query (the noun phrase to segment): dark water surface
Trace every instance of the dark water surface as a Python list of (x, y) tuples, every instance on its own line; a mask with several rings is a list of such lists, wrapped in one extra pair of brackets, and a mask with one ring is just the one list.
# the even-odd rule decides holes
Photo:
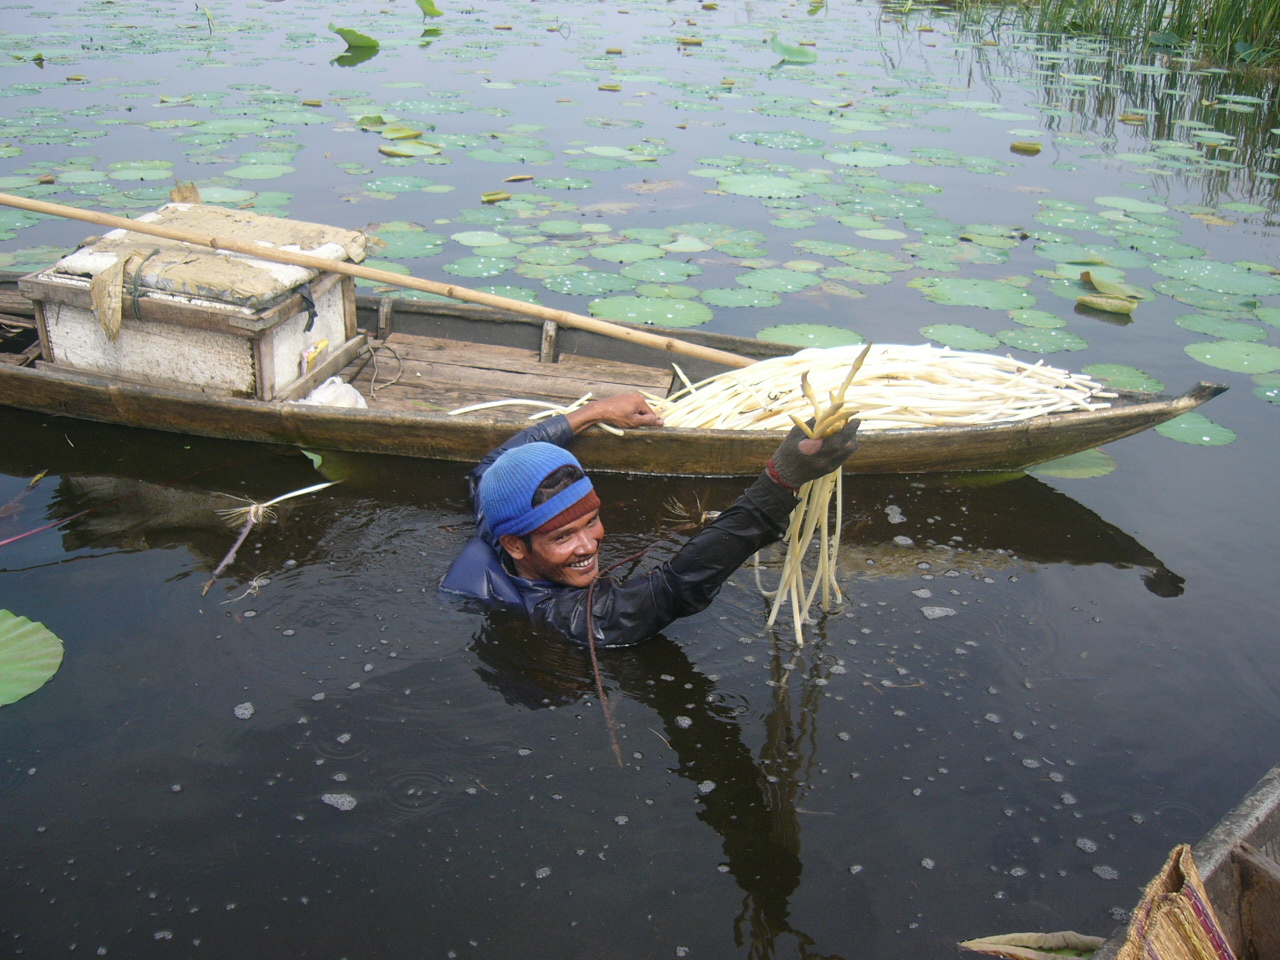
[[(60, 527), (0, 547), (0, 607), (44, 623), (66, 642), (66, 661), (46, 688), (0, 711), (0, 953), (16, 956), (420, 958), (425, 957), (948, 957), (956, 940), (1018, 929), (1110, 933), (1174, 844), (1197, 839), (1274, 762), (1280, 725), (1275, 569), (1276, 406), (1255, 395), (1268, 381), (1196, 363), (1182, 348), (1205, 338), (1173, 322), (1200, 307), (1161, 291), (1127, 322), (1074, 311), (1032, 248), (1047, 232), (1128, 249), (1131, 236), (1175, 237), (1219, 261), (1275, 262), (1273, 101), (1246, 113), (1205, 113), (1234, 80), (1145, 59), (1171, 74), (1134, 73), (1100, 47), (976, 32), (858, 4), (806, 16), (809, 4), (476, 4), (426, 24), (442, 35), (423, 38), (416, 7), (271, 2), (193, 5), (6, 7), (4, 51), (45, 56), (6, 65), (7, 176), (108, 170), (118, 160), (167, 159), (181, 178), (257, 194), (238, 203), (349, 227), (404, 218), (441, 235), (438, 254), (397, 259), (426, 277), (475, 252), (450, 235), (569, 219), (613, 231), (707, 221), (763, 233), (761, 257), (837, 262), (792, 240), (849, 241), (897, 256), (910, 270), (789, 295), (774, 307), (717, 309), (709, 328), (749, 335), (770, 324), (824, 322), (882, 342), (920, 342), (923, 324), (962, 323), (992, 334), (1016, 325), (1003, 310), (932, 304), (905, 282), (921, 276), (1016, 277), (1088, 347), (1048, 357), (1057, 366), (1128, 363), (1180, 390), (1201, 378), (1232, 385), (1203, 412), (1237, 439), (1206, 447), (1147, 433), (1109, 448), (1117, 469), (1097, 479), (849, 477), (846, 488), (842, 611), (816, 622), (798, 651), (786, 623), (770, 638), (751, 571), (742, 571), (712, 608), (648, 644), (601, 658), (624, 765), (617, 766), (586, 658), (512, 620), (443, 606), (435, 585), (471, 529), (460, 465), (328, 455), (324, 469), (344, 483), (283, 505), (203, 597), (200, 591), (235, 536), (214, 511), (318, 482), (302, 454), (0, 411), (0, 540), (57, 520)], [(921, 202), (957, 227), (977, 223), (1030, 230), (1031, 238), (942, 275), (897, 241), (857, 237), (817, 195), (773, 207), (690, 174), (720, 156), (755, 158), (763, 173), (837, 169), (822, 152), (863, 150), (862, 136), (913, 162), (827, 176), (880, 203)], [(668, 527), (668, 499), (722, 508), (742, 482), (601, 477), (611, 557), (631, 555)], [(551, 150), (547, 166), (481, 161), (454, 147), (440, 164), (389, 165), (351, 119), (379, 110), (496, 144)], [(171, 182), (82, 178), (6, 188), (128, 212), (159, 204)], [(1101, 195), (1160, 201), (1177, 225), (1101, 219), (1087, 230), (1043, 224), (1045, 197), (1100, 210)], [(1125, 159), (1210, 124), (1238, 139), (1241, 166)], [(555, 198), (501, 220), (477, 196), (519, 172), (592, 180), (590, 188), (522, 187)], [(81, 225), (11, 222), (0, 253), (33, 267), (84, 236)], [(647, 136), (671, 148), (654, 162), (603, 171), (571, 166), (588, 146), (635, 146)], [(753, 256), (714, 250), (687, 286), (731, 287)], [(378, 56), (344, 69), (328, 21), (381, 36)], [(225, 174), (284, 142), (295, 172), (264, 182)], [(809, 154), (729, 139), (740, 131), (793, 131), (828, 142)], [(817, 64), (779, 67), (766, 42), (776, 29), (786, 41), (816, 37)], [(200, 127), (156, 123), (268, 116), (265, 129), (196, 141)], [(1253, 323), (1274, 342), (1270, 294), (1210, 314)], [(947, 230), (877, 205), (882, 224), (914, 242)], [(511, 269), (491, 282), (535, 289), (545, 302), (584, 311), (590, 298), (553, 292)], [(370, 180), (424, 176), (453, 192), (383, 192)], [(1036, 159), (1009, 154), (1007, 142), (1039, 135), (1046, 148)], [(1126, 279), (1149, 289), (1165, 276), (1133, 266)], [(1134, 108), (1151, 111), (1143, 129), (1114, 119)], [(951, 148), (969, 164), (912, 151)], [(688, 32), (706, 38), (701, 50), (674, 44)], [(627, 185), (677, 180), (654, 194)]]

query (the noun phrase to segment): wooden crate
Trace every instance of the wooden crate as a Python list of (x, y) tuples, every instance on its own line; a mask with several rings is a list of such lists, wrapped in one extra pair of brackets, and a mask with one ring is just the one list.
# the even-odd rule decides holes
[[(21, 278), (19, 289), (34, 301), (44, 363), (150, 384), (181, 387), (216, 395), (264, 399), (294, 399), (348, 362), (364, 341), (357, 333), (354, 285), (350, 277), (237, 256), (117, 230), (62, 259), (53, 268)], [(363, 258), (362, 233), (199, 205), (171, 204), (145, 218), (219, 237), (253, 238), (279, 245), (291, 242), (311, 253), (332, 259)], [(122, 316), (118, 336), (111, 338), (95, 312), (90, 287), (92, 275), (132, 254), (134, 267), (124, 272)]]

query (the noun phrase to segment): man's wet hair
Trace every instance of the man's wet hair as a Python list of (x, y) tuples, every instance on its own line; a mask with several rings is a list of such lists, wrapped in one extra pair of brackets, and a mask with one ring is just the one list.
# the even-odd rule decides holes
[(579, 468), (571, 464), (565, 464), (552, 471), (537, 487), (532, 498), (531, 507), (536, 508), (547, 501), (585, 476), (584, 472)]

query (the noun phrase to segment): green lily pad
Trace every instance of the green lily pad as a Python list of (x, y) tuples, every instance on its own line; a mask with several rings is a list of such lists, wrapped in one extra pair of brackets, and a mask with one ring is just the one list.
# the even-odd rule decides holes
[(854, 151), (832, 152), (824, 154), (824, 159), (836, 164), (858, 168), (877, 168), (900, 165), (906, 165), (910, 163), (909, 159), (885, 152), (861, 150)]
[(1162, 280), (1153, 284), (1153, 289), (1172, 297), (1176, 300), (1197, 309), (1236, 314), (1249, 312), (1257, 306), (1257, 300), (1251, 297), (1215, 292), (1182, 280)]
[(501, 284), (477, 286), (475, 290), (524, 302), (536, 304), (540, 303), (538, 292), (524, 287)]
[(486, 231), (469, 231), (452, 234), (450, 238), (462, 245), (472, 247), (481, 247), (507, 244), (510, 239), (499, 234)]
[(1169, 208), (1161, 204), (1128, 197), (1105, 196), (1094, 198), (1094, 202), (1102, 206), (1113, 208), (1121, 211), (1128, 212), (1162, 213)]
[(1028, 292), (1008, 284), (997, 281), (946, 277), (926, 277), (910, 280), (908, 285), (921, 291), (930, 301), (946, 305), (974, 306), (998, 310), (1028, 309), (1035, 306), (1036, 298)]
[(989, 351), (1001, 345), (999, 339), (968, 326), (955, 324), (934, 324), (920, 328), (920, 334), (931, 340), (953, 349), (969, 351)]
[(819, 347), (824, 348), (865, 343), (864, 338), (856, 332), (842, 328), (818, 324), (784, 324), (768, 327), (759, 331), (756, 335), (757, 339), (800, 347)]
[(553, 236), (572, 236), (582, 232), (583, 226), (579, 221), (561, 220), (546, 220), (538, 225), (538, 230), (545, 234)]
[(599, 296), (603, 294), (624, 292), (635, 289), (637, 282), (607, 271), (585, 271), (547, 277), (542, 280), (543, 286), (555, 293), (588, 296)]
[(540, 178), (534, 181), (535, 185), (541, 189), (572, 190), (579, 190), (588, 189), (593, 186), (593, 182), (585, 179), (566, 177), (559, 178)]
[(1192, 358), (1215, 368), (1244, 373), (1269, 373), (1280, 369), (1280, 348), (1263, 344), (1233, 340), (1190, 343), (1183, 349)]
[(551, 266), (564, 265), (574, 263), (588, 255), (586, 251), (578, 247), (560, 246), (545, 244), (525, 248), (516, 255), (519, 260), (529, 263)]
[(365, 182), (364, 189), (375, 193), (394, 194), (421, 191), (434, 185), (434, 181), (428, 178), (409, 175), (379, 177)]
[(1280, 308), (1266, 307), (1259, 307), (1254, 312), (1255, 316), (1264, 323), (1274, 327), (1280, 327)]
[(662, 259), (666, 253), (658, 247), (646, 244), (611, 244), (594, 247), (590, 251), (596, 258), (610, 262), (629, 264), (648, 259)]
[(1000, 341), (1011, 347), (1035, 353), (1043, 354), (1067, 351), (1079, 351), (1087, 348), (1087, 341), (1075, 334), (1063, 329), (1020, 328), (1000, 331), (996, 334)]
[(1095, 478), (1109, 474), (1115, 469), (1116, 464), (1111, 456), (1098, 449), (1084, 451), (1034, 466), (1028, 471), (1034, 475), (1060, 478), (1075, 479)]
[(767, 291), (739, 287), (737, 288), (714, 288), (701, 291), (700, 296), (702, 300), (714, 306), (730, 308), (745, 307), (768, 307), (777, 306), (782, 300), (777, 294)]
[(63, 645), (60, 639), (42, 624), (14, 614), (7, 610), (0, 610), (0, 706), (11, 704), (39, 689), (56, 673), (63, 659)]
[(1151, 269), (1164, 276), (1183, 281), (1213, 292), (1241, 296), (1262, 296), (1280, 293), (1280, 278), (1270, 275), (1258, 273), (1232, 264), (1203, 258), (1166, 260), (1152, 264)]
[(1109, 387), (1119, 390), (1139, 392), (1160, 393), (1166, 389), (1165, 384), (1140, 369), (1120, 364), (1093, 364), (1082, 367), (1081, 372), (1090, 377), (1103, 382)]
[(821, 279), (813, 274), (780, 268), (763, 268), (750, 271), (737, 277), (736, 281), (743, 286), (753, 289), (777, 293), (795, 293), (820, 283)]
[(675, 261), (651, 259), (629, 264), (621, 269), (621, 274), (634, 280), (651, 283), (670, 283), (702, 274), (702, 268), (694, 264)]
[(494, 277), (506, 272), (516, 266), (516, 261), (508, 258), (484, 256), (474, 256), (460, 259), (444, 265), (441, 269), (453, 275), (475, 278)]
[(1201, 314), (1187, 314), (1177, 317), (1175, 322), (1178, 326), (1193, 332), (1215, 337), (1223, 340), (1244, 341), (1261, 341), (1267, 339), (1267, 331), (1257, 325)]
[(279, 164), (249, 164), (228, 170), (224, 175), (232, 179), (243, 180), (260, 180), (275, 179), (295, 172), (295, 167)]
[(805, 196), (810, 192), (809, 186), (793, 178), (764, 174), (729, 174), (718, 177), (717, 182), (720, 189), (728, 193), (757, 198), (797, 198)]
[(537, 165), (548, 164), (555, 158), (555, 154), (545, 149), (529, 147), (505, 146), (503, 147), (483, 147), (469, 150), (466, 155), (474, 160), (483, 162), (532, 164)]
[(1046, 329), (1055, 329), (1068, 325), (1066, 320), (1048, 311), (1033, 309), (1009, 310), (1009, 318), (1024, 326)]
[(617, 296), (594, 301), (589, 304), (590, 315), (605, 319), (672, 327), (689, 327), (701, 325), (713, 317), (712, 310), (704, 304), (691, 300), (629, 296)]
[(1231, 443), (1236, 439), (1236, 433), (1215, 423), (1200, 413), (1190, 411), (1154, 428), (1156, 432), (1170, 439), (1191, 444), (1207, 446), (1219, 446)]

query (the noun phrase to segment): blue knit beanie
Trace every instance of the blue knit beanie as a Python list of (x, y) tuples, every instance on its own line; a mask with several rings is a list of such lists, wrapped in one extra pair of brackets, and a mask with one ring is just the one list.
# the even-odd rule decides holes
[(537, 507), (532, 506), (533, 495), (544, 479), (557, 468), (568, 465), (582, 469), (576, 458), (564, 448), (545, 442), (532, 442), (504, 451), (482, 476), (478, 489), (479, 508), (495, 538), (510, 534), (522, 536), (536, 530), (545, 523), (592, 492), (592, 482), (585, 476)]

